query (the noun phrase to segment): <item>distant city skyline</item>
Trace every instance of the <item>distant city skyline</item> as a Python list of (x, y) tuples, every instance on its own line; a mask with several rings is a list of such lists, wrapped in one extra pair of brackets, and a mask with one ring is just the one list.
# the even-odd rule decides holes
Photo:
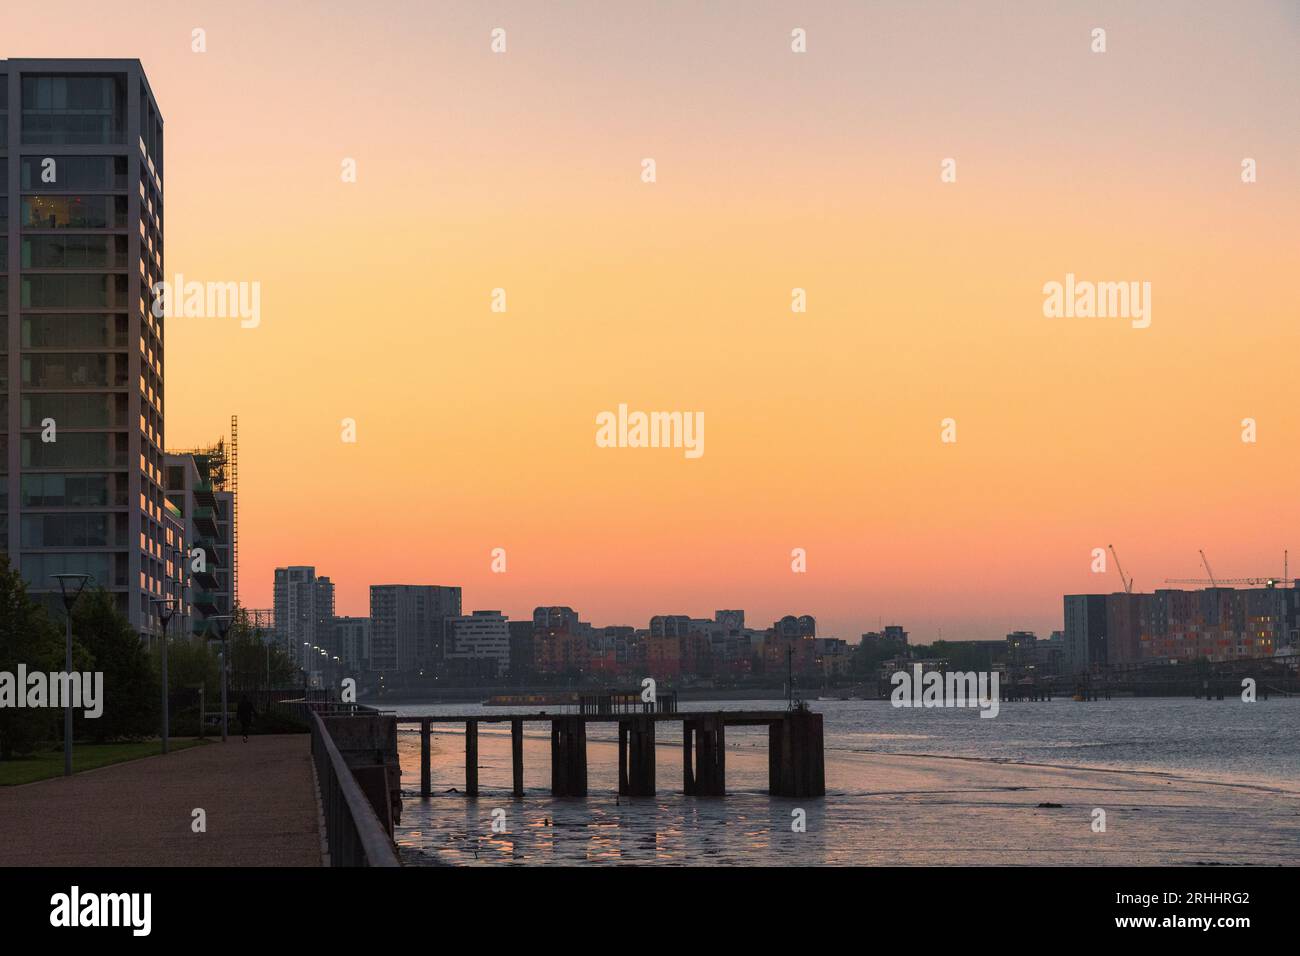
[(670, 680), (773, 681), (792, 673), (805, 680), (869, 679), (875, 667), (891, 668), (904, 658), (931, 669), (976, 654), (986, 662), (1044, 679), (1093, 674), (1131, 674), (1135, 668), (1270, 661), (1281, 667), (1300, 655), (1300, 588), (1295, 581), (1227, 582), (1193, 590), (1161, 588), (1152, 593), (1135, 592), (1126, 575), (1120, 592), (1062, 595), (1064, 626), (1041, 636), (1031, 629), (1012, 629), (997, 638), (915, 642), (906, 626), (894, 622), (858, 636), (827, 632), (812, 614), (795, 611), (761, 621), (748, 616), (744, 608), (716, 609), (708, 616), (662, 610), (645, 621), (594, 622), (572, 605), (536, 605), (528, 615), (506, 615), (495, 609), (465, 609), (460, 587), (452, 585), (371, 585), (369, 616), (335, 616), (333, 582), (311, 566), (276, 568), (273, 636), (315, 686), (325, 686), (345, 674), (383, 683), (386, 675), (400, 680), (637, 680), (638, 675)]
[[(1019, 634), (1046, 640), (1077, 627), (1081, 633), (1095, 631), (1104, 643), (1097, 662), (1106, 662), (1105, 642), (1108, 612), (1111, 618), (1110, 630), (1122, 636), (1122, 662), (1138, 660), (1140, 639), (1139, 618), (1146, 619), (1148, 602), (1164, 594), (1204, 595), (1210, 584), (1182, 580), (1144, 591), (1117, 587), (1057, 596), (1058, 606), (1063, 602), (1060, 623), (1047, 628), (1010, 627), (993, 636), (964, 636), (936, 631), (931, 637), (907, 621), (881, 618), (875, 625), (853, 633), (829, 629), (814, 610), (788, 607), (776, 614), (750, 614), (745, 608), (703, 610), (661, 607), (647, 615), (606, 620), (583, 619), (582, 625), (596, 629), (642, 629), (642, 622), (652, 629), (656, 620), (676, 617), (697, 621), (714, 620), (743, 628), (747, 619), (752, 630), (758, 621), (778, 622), (796, 617), (815, 622), (816, 637), (833, 638), (854, 645), (870, 636), (898, 640), (906, 644), (930, 644), (936, 641), (996, 641)], [(1294, 626), (1300, 602), (1300, 591), (1295, 580), (1278, 575), (1276, 581), (1228, 581), (1216, 585), (1218, 590), (1242, 592), (1241, 598), (1250, 600), (1252, 613), (1271, 617), (1252, 617), (1248, 620), (1275, 620), (1269, 627), (1276, 628), (1285, 620), (1294, 625), (1248, 636), (1247, 645), (1257, 642), (1249, 639), (1267, 637), (1269, 652), (1295, 644)], [(543, 609), (571, 609), (581, 618), (586, 612), (581, 603), (533, 602), (527, 610), (517, 612), (463, 602), (462, 587), (408, 583), (370, 586), (370, 605), (362, 612), (338, 616), (338, 620), (356, 621), (369, 618), (373, 611), (376, 593), (427, 592), (432, 600), (442, 591), (453, 595), (454, 604), (434, 614), (467, 619), (494, 614), (513, 622), (533, 619)], [(281, 578), (298, 572), (311, 582), (322, 581), (328, 592), (328, 611), (322, 612), (325, 620), (334, 616), (335, 585), (328, 576), (317, 576), (315, 565), (276, 568), (276, 609), (282, 606)], [(1087, 623), (1087, 615), (1073, 621), (1086, 600), (1100, 600), (1101, 622)], [(1169, 607), (1150, 605), (1161, 621), (1173, 621)], [(1188, 616), (1178, 627), (1194, 631), (1195, 617)], [(1164, 655), (1187, 653), (1177, 649), (1176, 642), (1165, 646)], [(1192, 604), (1182, 601), (1178, 614), (1190, 614)], [(1083, 659), (1090, 655), (1087, 646), (1073, 649)], [(1246, 613), (1244, 604), (1230, 612), (1237, 616)], [(397, 659), (393, 649), (389, 666), (395, 666)], [(1107, 607), (1115, 601), (1122, 602), (1123, 608)], [(314, 610), (306, 618), (322, 619)], [(1268, 598), (1266, 606), (1256, 603), (1262, 598)], [(1122, 582), (1132, 585), (1131, 579), (1121, 578)]]

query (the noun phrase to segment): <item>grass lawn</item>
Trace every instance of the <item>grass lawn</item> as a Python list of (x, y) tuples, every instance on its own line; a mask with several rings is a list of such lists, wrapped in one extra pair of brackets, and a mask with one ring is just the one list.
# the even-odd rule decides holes
[[(73, 748), (73, 773), (161, 753), (161, 741), (148, 741), (98, 744), (76, 743)], [(28, 783), (62, 775), (65, 766), (61, 744), (57, 749), (44, 751), (7, 761), (0, 761), (0, 786), (9, 786)], [(169, 749), (173, 752), (195, 746), (203, 742), (195, 738), (171, 738)]]

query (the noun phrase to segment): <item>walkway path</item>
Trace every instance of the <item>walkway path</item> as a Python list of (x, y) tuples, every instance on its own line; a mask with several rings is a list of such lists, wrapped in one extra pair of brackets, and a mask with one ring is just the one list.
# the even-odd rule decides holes
[[(161, 756), (151, 757), (17, 787), (0, 788), (0, 866), (105, 866), (172, 865), (195, 866), (320, 866), (322, 859), (315, 786), (310, 756), (310, 734), (253, 736), (246, 745), (238, 736)], [(192, 832), (193, 809), (205, 809), (207, 833)]]

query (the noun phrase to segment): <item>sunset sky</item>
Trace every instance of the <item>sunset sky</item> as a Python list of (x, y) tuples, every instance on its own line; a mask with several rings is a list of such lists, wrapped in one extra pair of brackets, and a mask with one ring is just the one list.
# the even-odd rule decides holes
[[(173, 2), (118, 19), (97, 3), (49, 1), (6, 8), (0, 57), (139, 57), (165, 118), (166, 274), (262, 284), (262, 325), (243, 330), (235, 319), (172, 319), (167, 327), (167, 446), (209, 444), (240, 420), (240, 599), (245, 606), (270, 607), (273, 567), (309, 563), (338, 584), (338, 613), (367, 614), (370, 583), (462, 584), (468, 609), (527, 615), (536, 604), (570, 604), (595, 624), (645, 624), (650, 615), (744, 608), (753, 627), (790, 612), (816, 615), (821, 635), (851, 639), (883, 622), (904, 624), (917, 642), (1061, 628), (1061, 594), (1119, 589), (1119, 576), (1091, 574), (1091, 549), (1113, 543), (1140, 591), (1173, 577), (1201, 577), (1199, 547), (1220, 577), (1280, 574), (1284, 547), (1300, 572), (1300, 295), (1297, 291), (1300, 209), (1300, 17), (1295, 3), (698, 3)], [(621, 404), (644, 411), (704, 411), (706, 451), (597, 448), (594, 416)], [(1044, 318), (1042, 286), (1065, 278), (1152, 283), (1152, 320)], [(791, 288), (807, 289), (808, 312), (790, 312)], [(507, 53), (490, 52), (492, 28), (507, 30)], [(1107, 29), (1107, 52), (1090, 52), (1092, 28)], [(942, 419), (956, 419), (958, 442), (940, 443)], [(807, 30), (807, 54), (790, 52), (793, 28)], [(939, 181), (943, 158), (957, 160), (957, 183)], [(1243, 158), (1258, 161), (1258, 183), (1241, 182)], [(507, 549), (508, 573), (489, 571), (496, 547)], [(807, 549), (807, 574), (790, 571), (795, 547)], [(507, 313), (489, 311), (495, 287), (507, 290)], [(357, 420), (357, 443), (341, 441), (341, 419)], [(1245, 417), (1257, 419), (1258, 442), (1240, 440)], [(206, 29), (207, 53), (191, 52), (193, 28)], [(658, 182), (640, 181), (644, 157), (655, 158)], [(345, 157), (358, 161), (356, 184), (341, 179)]]

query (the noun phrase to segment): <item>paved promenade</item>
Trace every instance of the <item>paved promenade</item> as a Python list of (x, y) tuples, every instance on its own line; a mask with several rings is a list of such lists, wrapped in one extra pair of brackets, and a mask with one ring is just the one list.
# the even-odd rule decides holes
[[(0, 788), (0, 866), (52, 865), (57, 866), (321, 866), (322, 858), (309, 735), (252, 736), (247, 744), (234, 734), (225, 745), (217, 742), (23, 786)], [(192, 832), (193, 809), (205, 809), (207, 833)]]

